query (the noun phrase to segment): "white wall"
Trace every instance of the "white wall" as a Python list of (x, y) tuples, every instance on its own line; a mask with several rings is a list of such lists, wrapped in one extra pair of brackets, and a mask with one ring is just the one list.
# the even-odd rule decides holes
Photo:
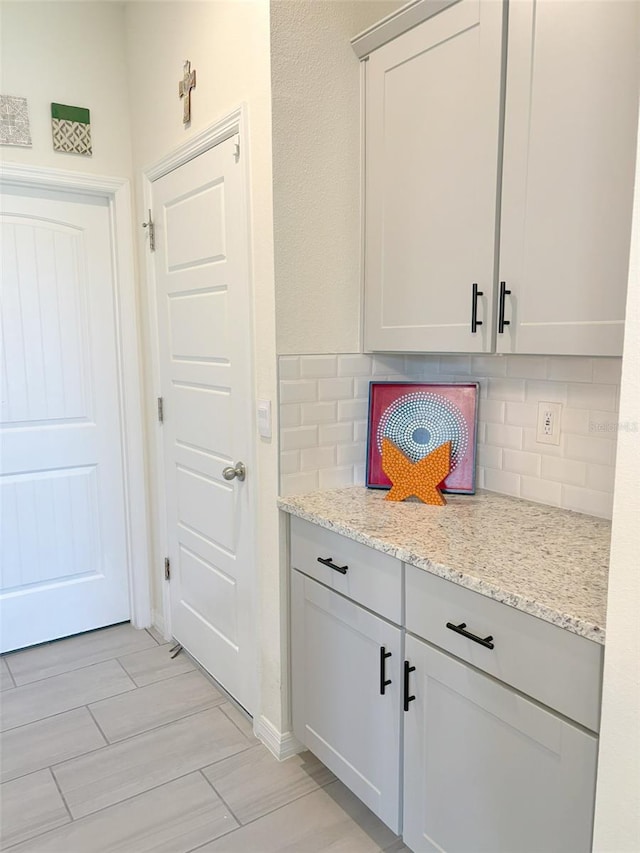
[[(29, 148), (1, 146), (0, 153), (2, 160), (44, 167), (122, 177), (131, 176), (131, 150), (124, 43), (124, 12), (121, 4), (112, 2), (3, 2), (0, 6), (0, 58), (2, 94), (27, 97), (33, 146)], [(51, 127), (51, 102), (88, 108), (90, 112), (93, 150), (91, 157), (53, 151)]]
[(319, 353), (352, 352), (360, 350), (360, 64), (350, 45), (349, 39), (402, 4), (380, 0), (275, 0), (271, 5), (275, 254), (277, 313), (277, 345), (279, 353)]
[(604, 663), (604, 677), (594, 840), (595, 853), (637, 853), (640, 849), (640, 530), (640, 350), (638, 346), (640, 337), (640, 143), (636, 172), (632, 243), (627, 305), (619, 421), (635, 426), (635, 430), (621, 431), (618, 440), (607, 614), (607, 635)]
[[(133, 153), (138, 195), (138, 220), (146, 217), (140, 201), (141, 171), (244, 102), (248, 105), (250, 148), (244, 153), (249, 157), (251, 174), (252, 275), (254, 295), (254, 344), (256, 371), (256, 396), (277, 400), (276, 378), (271, 149), (269, 26), (269, 6), (267, 0), (219, 0), (215, 2), (133, 2), (125, 5), (129, 91), (131, 102)], [(284, 704), (288, 699), (281, 689), (284, 621), (287, 617), (279, 561), (279, 520), (276, 506), (277, 482), (277, 442), (258, 440), (258, 524), (256, 553), (260, 555), (258, 604), (260, 613), (259, 640), (261, 685), (261, 712), (280, 731), (285, 715)], [(185, 58), (197, 73), (197, 85), (192, 94), (191, 126), (184, 127), (178, 89)], [(149, 382), (149, 430), (155, 430), (153, 404), (156, 393)], [(146, 263), (144, 234), (139, 230), (140, 269), (144, 271)], [(161, 579), (156, 572), (155, 610), (161, 612)], [(161, 566), (163, 554), (156, 553), (154, 566)]]

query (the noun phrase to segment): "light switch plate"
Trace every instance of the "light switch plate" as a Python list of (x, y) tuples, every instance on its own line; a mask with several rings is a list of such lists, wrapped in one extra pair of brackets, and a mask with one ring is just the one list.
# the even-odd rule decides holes
[(257, 418), (258, 432), (261, 437), (268, 439), (272, 437), (271, 400), (258, 400), (257, 405)]
[(543, 444), (556, 445), (560, 445), (560, 432), (562, 405), (561, 403), (540, 401), (538, 404), (538, 410), (536, 436), (536, 441)]

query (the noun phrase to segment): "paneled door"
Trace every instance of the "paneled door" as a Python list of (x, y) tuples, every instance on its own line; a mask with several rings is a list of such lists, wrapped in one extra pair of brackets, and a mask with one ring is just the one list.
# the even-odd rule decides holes
[(254, 708), (256, 660), (253, 590), (255, 583), (252, 487), (256, 477), (249, 460), (253, 428), (252, 342), (248, 271), (248, 239), (245, 217), (243, 169), (237, 153), (237, 138), (233, 136), (152, 183), (153, 213), (156, 222), (154, 259), (163, 406), (163, 434), (168, 554), (170, 562), (171, 629), (174, 636), (250, 713)]
[(7, 651), (127, 620), (130, 616), (122, 448), (110, 210), (106, 199), (55, 192), (18, 189), (2, 192), (0, 226), (2, 242), (2, 351), (0, 449), (0, 579), (1, 652)]

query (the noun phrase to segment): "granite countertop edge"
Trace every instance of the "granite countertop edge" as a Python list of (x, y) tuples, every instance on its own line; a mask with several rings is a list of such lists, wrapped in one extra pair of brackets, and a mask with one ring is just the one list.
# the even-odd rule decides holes
[(306, 510), (298, 503), (304, 500), (304, 496), (294, 496), (293, 498), (279, 497), (277, 502), (280, 510), (315, 524), (394, 557), (403, 562), (414, 566), (470, 590), (507, 605), (592, 641), (604, 645), (605, 641), (605, 630), (604, 626), (580, 618), (573, 614), (564, 612), (522, 595), (502, 589), (491, 582), (431, 560), (427, 555), (413, 553), (400, 545), (396, 545), (365, 532), (350, 524), (333, 521), (320, 512)]

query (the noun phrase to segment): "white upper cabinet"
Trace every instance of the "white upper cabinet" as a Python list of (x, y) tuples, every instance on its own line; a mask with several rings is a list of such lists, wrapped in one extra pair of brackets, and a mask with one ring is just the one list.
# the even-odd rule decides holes
[(639, 3), (622, 0), (522, 0), (510, 4), (509, 13), (499, 278), (511, 292), (504, 300), (504, 318), (509, 322), (497, 336), (497, 352), (566, 354), (611, 356), (622, 354), (632, 204), (638, 98), (638, 51)]
[[(427, 0), (403, 9), (353, 42), (360, 56), (368, 52), (365, 75), (365, 348), (369, 350), (443, 352), (492, 352), (620, 356), (622, 351), (638, 106), (639, 3), (622, 0), (520, 0), (509, 4), (495, 0), (463, 0), (448, 6), (441, 0)], [(419, 11), (433, 16), (414, 26)], [(399, 35), (403, 21), (411, 28)]]
[[(462, 0), (371, 53), (366, 66), (366, 130), (365, 347), (371, 350), (488, 352), (492, 350), (494, 259), (500, 123), (500, 87), (503, 44), (503, 7), (501, 3)], [(473, 284), (483, 295), (477, 297), (477, 332), (471, 333)]]

